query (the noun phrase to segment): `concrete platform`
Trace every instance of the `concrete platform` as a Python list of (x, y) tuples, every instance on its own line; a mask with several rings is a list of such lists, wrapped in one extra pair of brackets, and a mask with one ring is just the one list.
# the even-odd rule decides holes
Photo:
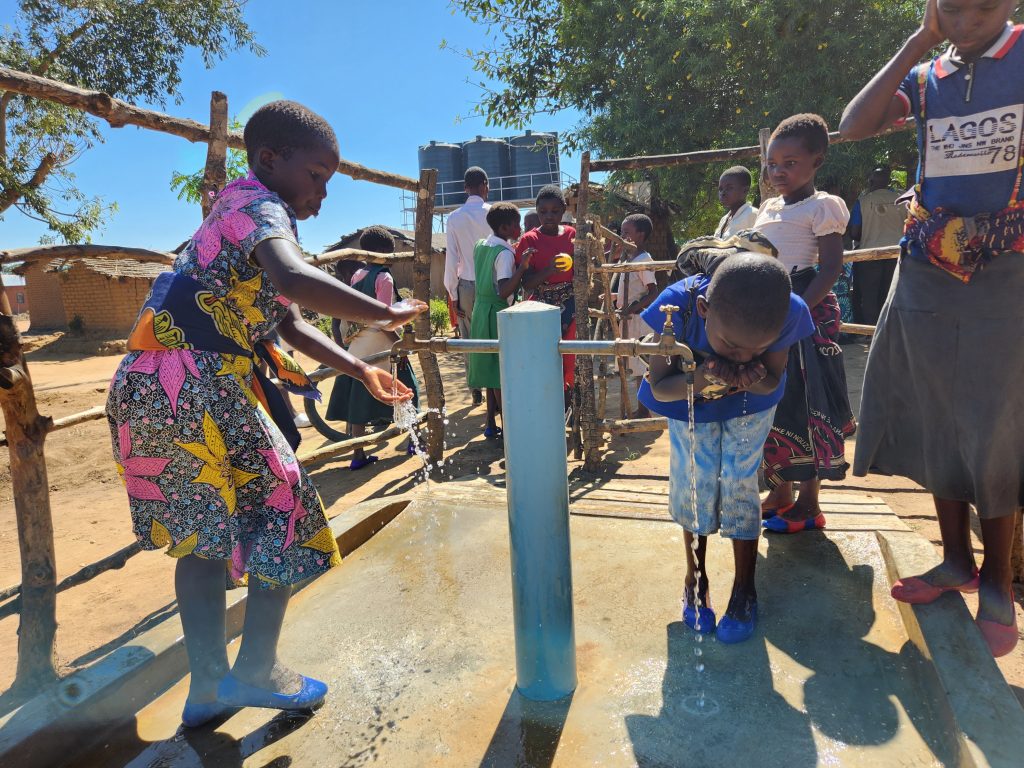
[[(890, 572), (899, 572), (898, 551), (913, 536), (885, 506), (864, 497), (828, 497), (830, 532), (763, 539), (757, 568), (762, 622), (753, 640), (735, 647), (698, 639), (679, 622), (683, 554), (682, 531), (657, 511), (659, 490), (622, 487), (575, 488), (572, 533), (579, 687), (571, 699), (542, 706), (515, 693), (507, 523), (501, 491), (481, 483), (449, 483), (418, 498), (335, 570), (296, 596), (286, 623), (281, 655), (291, 666), (329, 682), (333, 692), (324, 708), (309, 720), (246, 709), (215, 728), (184, 734), (177, 730), (186, 683), (179, 683), (87, 755), (75, 755), (68, 764), (88, 766), (396, 766), (862, 766), (1019, 765), (1023, 715), (990, 658), (961, 663), (958, 656), (978, 650), (952, 595), (907, 621), (888, 595)], [(725, 606), (733, 570), (729, 543), (714, 538), (709, 545), (713, 605)], [(968, 676), (976, 682), (984, 723), (970, 724), (971, 701), (954, 701)], [(874, 530), (886, 529), (887, 562)], [(945, 638), (929, 645), (926, 635)]]

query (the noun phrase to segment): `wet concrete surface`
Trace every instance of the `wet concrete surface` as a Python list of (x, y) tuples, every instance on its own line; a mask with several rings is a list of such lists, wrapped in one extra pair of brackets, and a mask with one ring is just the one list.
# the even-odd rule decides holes
[[(342, 565), (299, 594), (290, 608), (280, 650), (286, 664), (327, 681), (333, 690), (324, 708), (311, 718), (290, 718), (268, 711), (242, 710), (217, 726), (185, 734), (176, 730), (186, 684), (179, 684), (91, 754), (72, 759), (73, 765), (150, 767), (211, 766), (558, 766), (930, 766), (956, 762), (956, 742), (924, 681), (928, 668), (911, 644), (892, 600), (875, 534), (850, 528), (762, 539), (758, 567), (761, 622), (753, 640), (734, 647), (696, 638), (679, 620), (684, 557), (682, 531), (671, 521), (574, 516), (571, 523), (579, 687), (571, 698), (541, 706), (516, 694), (506, 513), (491, 494), (472, 504), (437, 488), (415, 502)], [(726, 606), (733, 569), (730, 543), (713, 537), (709, 544), (712, 605)]]

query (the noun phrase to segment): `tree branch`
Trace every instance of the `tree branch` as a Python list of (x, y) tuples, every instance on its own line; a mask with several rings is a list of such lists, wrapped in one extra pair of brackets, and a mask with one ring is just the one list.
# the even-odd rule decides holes
[(23, 196), (22, 188), (36, 189), (42, 184), (59, 161), (59, 156), (49, 151), (41, 160), (31, 178), (21, 189), (15, 188), (4, 190), (0, 197), (0, 213), (5, 212)]

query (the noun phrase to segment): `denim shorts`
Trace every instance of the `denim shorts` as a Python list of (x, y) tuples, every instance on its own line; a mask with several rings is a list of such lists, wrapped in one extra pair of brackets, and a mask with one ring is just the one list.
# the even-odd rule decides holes
[(761, 520), (757, 470), (761, 461), (765, 442), (772, 426), (775, 408), (722, 421), (695, 424), (697, 487), (697, 511), (693, 509), (690, 476), (690, 438), (688, 421), (668, 419), (671, 448), (670, 471), (670, 511), (674, 519), (687, 530), (698, 535), (708, 535), (719, 531), (726, 539), (755, 540), (760, 536)]

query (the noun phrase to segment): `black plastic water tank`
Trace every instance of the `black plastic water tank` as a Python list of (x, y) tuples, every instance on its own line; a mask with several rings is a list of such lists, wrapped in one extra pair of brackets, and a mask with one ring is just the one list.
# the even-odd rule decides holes
[(506, 199), (515, 199), (510, 195), (506, 196), (503, 192), (503, 188), (509, 185), (510, 166), (509, 149), (508, 143), (503, 139), (487, 138), (478, 135), (474, 140), (466, 142), (462, 145), (462, 156), (464, 169), (476, 166), (481, 167), (488, 175), (490, 182), (490, 200), (495, 201)]
[(434, 141), (430, 141), (427, 145), (420, 146), (418, 151), (419, 169), (437, 168), (438, 173), (436, 193), (436, 204), (440, 206), (461, 205), (466, 199), (463, 180), (464, 168), (462, 160), (462, 148), (457, 144)]
[(533, 199), (542, 187), (549, 184), (559, 184), (557, 138), (555, 134), (527, 130), (525, 134), (509, 139), (511, 158), (511, 172), (514, 177), (514, 190), (516, 199)]

